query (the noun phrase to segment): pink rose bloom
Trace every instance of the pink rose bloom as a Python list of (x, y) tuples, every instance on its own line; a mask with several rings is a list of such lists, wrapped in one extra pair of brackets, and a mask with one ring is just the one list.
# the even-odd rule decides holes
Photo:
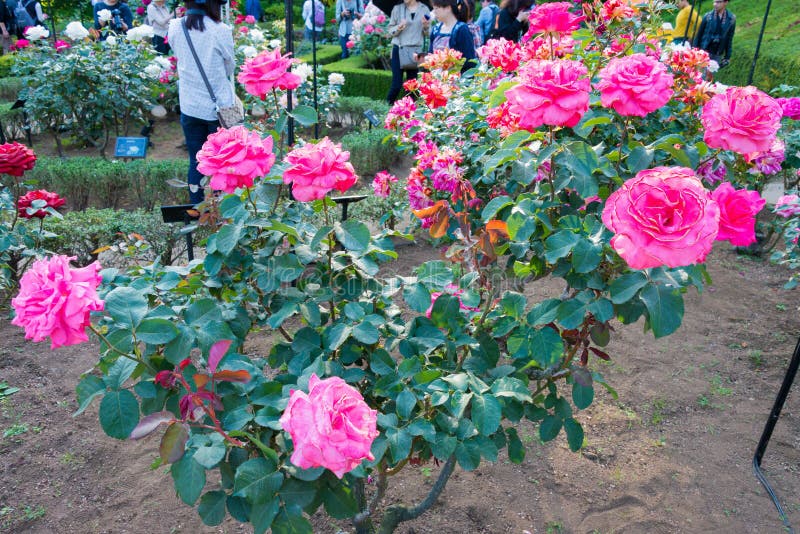
[(638, 11), (637, 9), (630, 5), (630, 0), (606, 0), (606, 1), (601, 8), (601, 15), (604, 21), (615, 21), (627, 18), (632, 18), (637, 15)]
[(26, 39), (18, 39), (12, 46), (11, 48), (18, 50), (24, 49), (30, 45), (30, 41)]
[(603, 223), (615, 234), (610, 244), (632, 269), (642, 269), (661, 266), (676, 267), (703, 262), (710, 251), (718, 232), (720, 209), (691, 169), (680, 167), (658, 167), (641, 171), (609, 196), (602, 214)]
[(800, 120), (800, 97), (792, 97), (790, 98), (778, 98), (777, 100), (783, 111), (783, 117), (789, 118), (793, 120)]
[(375, 30), (374, 26), (373, 26), (369, 24), (364, 27), (364, 33), (366, 34), (370, 34), (374, 32)]
[(221, 190), (227, 193), (233, 193), (237, 188), (251, 187), (255, 178), (263, 177), (268, 173), (275, 161), (272, 136), (267, 135), (264, 139), (256, 132), (251, 131), (242, 125), (227, 129), (221, 128), (209, 136), (197, 155), (198, 171), (211, 178), (209, 186), (214, 190)]
[(292, 193), (295, 199), (302, 202), (306, 202), (322, 198), (334, 189), (344, 192), (355, 184), (358, 178), (351, 163), (349, 163), (349, 152), (342, 150), (340, 144), (333, 143), (327, 136), (315, 144), (309, 143), (293, 150), (286, 156), (286, 161), (289, 165), (283, 173), (283, 179), (286, 184), (292, 183)]
[(744, 155), (744, 160), (754, 166), (747, 170), (751, 174), (755, 174), (774, 175), (781, 171), (781, 165), (785, 159), (785, 145), (783, 141), (776, 137), (769, 150), (761, 152), (755, 152)]
[(387, 198), (391, 191), (391, 184), (397, 182), (398, 178), (387, 171), (381, 171), (375, 175), (372, 184), (376, 196)]
[(755, 231), (755, 216), (764, 206), (766, 201), (757, 192), (744, 189), (737, 190), (728, 182), (724, 182), (712, 192), (711, 197), (718, 205), (720, 213), (719, 224), (719, 232), (716, 238), (717, 241), (728, 241), (735, 246), (747, 246), (756, 242)]
[(61, 40), (56, 40), (54, 43), (54, 47), (57, 52), (60, 52), (67, 49), (71, 48), (71, 46), (68, 42)]
[(792, 217), (800, 214), (800, 197), (796, 194), (791, 194), (787, 195), (782, 195), (776, 202), (774, 210), (776, 214), (786, 218)]
[(580, 16), (573, 14), (570, 10), (573, 6), (568, 2), (555, 2), (551, 3), (546, 3), (536, 6), (531, 10), (528, 22), (529, 25), (528, 36), (536, 33), (567, 34), (576, 31), (586, 16)]
[(568, 60), (540, 60), (533, 61), (521, 67), (518, 76), (519, 84), (505, 92), (509, 104), (509, 112), (519, 116), (519, 127), (531, 131), (543, 125), (574, 127), (588, 109), (590, 82), (586, 77), (587, 69), (581, 62)]
[(515, 42), (507, 40), (505, 38), (489, 39), (485, 45), (479, 48), (477, 52), (482, 62), (487, 63), (496, 68), (500, 68), (505, 72), (513, 72), (517, 69), (522, 58), (522, 53), (519, 45)]
[(248, 93), (262, 98), (274, 89), (288, 90), (297, 88), (301, 82), (301, 78), (289, 70), (296, 61), (287, 55), (281, 57), (280, 48), (272, 50), (266, 50), (251, 58), (247, 59), (241, 68), (237, 78), (239, 82), (243, 84)]
[(29, 219), (34, 217), (42, 219), (50, 214), (44, 209), (40, 209), (31, 214), (28, 213), (28, 210), (36, 200), (45, 202), (45, 207), (56, 209), (64, 205), (66, 201), (56, 193), (50, 192), (43, 189), (31, 191), (20, 197), (17, 202), (18, 215), (23, 218)]
[(667, 72), (665, 65), (656, 60), (641, 53), (612, 59), (599, 73), (600, 81), (596, 84), (601, 96), (601, 102), (604, 107), (611, 108), (621, 115), (643, 117), (649, 113), (662, 107), (669, 101), (672, 95), (673, 76)]
[(145, 13), (145, 7), (141, 6), (138, 6), (136, 9), (136, 14), (139, 16), (143, 16)]
[(244, 22), (248, 24), (254, 24), (257, 22), (256, 21), (255, 17), (251, 15), (248, 15), (244, 17)]
[(772, 146), (777, 132), (780, 127), (783, 111), (777, 101), (754, 87), (729, 87), (725, 93), (716, 95), (703, 107), (701, 120), (704, 128), (704, 140), (708, 146), (732, 151), (742, 154), (768, 150)]
[(696, 173), (701, 179), (706, 181), (710, 185), (723, 181), (727, 175), (727, 169), (724, 163), (715, 158), (704, 162), (698, 166)]
[(279, 420), (284, 430), (290, 434), (294, 447), (290, 462), (304, 469), (323, 467), (329, 469), (340, 479), (364, 460), (375, 460), (370, 450), (373, 441), (379, 434), (376, 427), (377, 411), (370, 409), (359, 392), (338, 376), (321, 380), (313, 373), (308, 382), (309, 394), (299, 390), (292, 390), (285, 411)]
[(355, 46), (355, 43), (352, 41), (348, 41), (346, 44), (346, 48), (351, 49)]
[(76, 258), (60, 255), (47, 259), (35, 261), (21, 278), (19, 294), (11, 301), (16, 314), (11, 324), (24, 327), (26, 338), (38, 342), (49, 336), (51, 340), (51, 349), (83, 342), (88, 340), (85, 329), (90, 323), (90, 312), (103, 310), (104, 302), (98, 298), (96, 289), (101, 282), (100, 265), (97, 261), (85, 267), (74, 269), (69, 267), (69, 262)]

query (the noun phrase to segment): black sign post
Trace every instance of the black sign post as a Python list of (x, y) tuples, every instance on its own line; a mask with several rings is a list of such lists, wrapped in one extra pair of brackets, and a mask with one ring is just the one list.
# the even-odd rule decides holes
[(114, 156), (120, 158), (145, 158), (146, 156), (149, 139), (148, 137), (117, 137), (116, 142)]
[[(171, 223), (182, 222), (188, 226), (192, 220), (199, 218), (196, 212), (190, 213), (196, 207), (192, 204), (183, 204), (181, 205), (161, 206), (162, 219), (166, 223)], [(190, 262), (194, 259), (192, 233), (186, 231), (187, 257)]]

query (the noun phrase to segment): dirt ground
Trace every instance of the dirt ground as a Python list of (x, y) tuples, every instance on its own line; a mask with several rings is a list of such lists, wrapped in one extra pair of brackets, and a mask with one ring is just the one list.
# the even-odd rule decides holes
[[(457, 468), (439, 501), (426, 515), (397, 529), (402, 533), (760, 533), (785, 532), (774, 506), (752, 473), (752, 456), (800, 333), (800, 292), (781, 289), (788, 272), (721, 246), (711, 254), (707, 263), (714, 282), (703, 294), (688, 294), (683, 328), (660, 341), (642, 332), (642, 323), (618, 328), (609, 349), (611, 363), (593, 362), (619, 394), (618, 400), (600, 390), (593, 406), (577, 415), (586, 430), (586, 446), (578, 453), (569, 452), (563, 433), (552, 443), (541, 444), (533, 424), (518, 427), (528, 454), (520, 466), (504, 458), (468, 473)], [(0, 400), (0, 532), (51, 533), (247, 533), (253, 530), (228, 519), (221, 527), (204, 527), (195, 510), (179, 502), (166, 468), (149, 468), (158, 453), (157, 437), (134, 443), (105, 437), (97, 419), (97, 403), (77, 418), (74, 391), (79, 375), (91, 368), (97, 357), (96, 346), (87, 344), (50, 351), (48, 343), (26, 343), (22, 330), (10, 324), (5, 311), (0, 312), (0, 381), (20, 390)], [(764, 467), (795, 528), (800, 528), (800, 382), (791, 392), (764, 459)], [(420, 501), (439, 472), (435, 465), (410, 468), (392, 479), (386, 503)], [(412, 266), (437, 254), (422, 243), (403, 247), (400, 262), (389, 268), (409, 274)], [(322, 533), (353, 532), (347, 524), (314, 517), (315, 530)], [(528, 290), (532, 296), (557, 295), (561, 288), (545, 282)], [(181, 139), (164, 138), (161, 144), (175, 149)]]

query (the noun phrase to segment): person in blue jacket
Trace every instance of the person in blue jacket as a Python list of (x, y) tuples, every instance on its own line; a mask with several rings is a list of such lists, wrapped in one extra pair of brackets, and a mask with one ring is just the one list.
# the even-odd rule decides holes
[(469, 4), (464, 0), (432, 0), (434, 17), (438, 22), (434, 27), (431, 34), (429, 52), (448, 48), (459, 51), (466, 60), (461, 70), (462, 73), (475, 66), (476, 53), (474, 43), (473, 35), (466, 22), (471, 19)]

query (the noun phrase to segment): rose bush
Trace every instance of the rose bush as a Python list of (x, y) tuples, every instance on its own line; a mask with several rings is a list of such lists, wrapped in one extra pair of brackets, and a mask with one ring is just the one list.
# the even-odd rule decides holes
[[(106, 434), (119, 439), (160, 436), (159, 459), (168, 467), (179, 499), (196, 506), (204, 524), (219, 525), (228, 513), (257, 532), (311, 532), (310, 515), (322, 508), (334, 518), (350, 520), (358, 533), (390, 531), (430, 509), (456, 467), (470, 471), (504, 453), (513, 462), (522, 462), (526, 451), (515, 424), (524, 419), (534, 423), (543, 442), (564, 436), (571, 451), (580, 449), (585, 438), (580, 415), (601, 388), (617, 395), (590, 360), (612, 358), (608, 348), (612, 331), (641, 319), (657, 338), (676, 332), (684, 315), (683, 295), (693, 287), (702, 290), (708, 278), (703, 262), (715, 239), (749, 239), (760, 198), (746, 189), (745, 137), (760, 150), (774, 143), (773, 100), (751, 88), (728, 92), (705, 82), (703, 61), (683, 61), (679, 72), (664, 54), (675, 97), (642, 115), (623, 115), (602, 105), (599, 73), (614, 59), (657, 51), (652, 37), (661, 24), (648, 3), (612, 0), (582, 4), (585, 26), (557, 40), (570, 46), (546, 46), (556, 35), (528, 34), (524, 43), (503, 43), (481, 51), (481, 64), (460, 78), (458, 58), (443, 51), (429, 59), (429, 72), (407, 88), (416, 92), (396, 102), (385, 121), (396, 143), (414, 157), (411, 172), (390, 187), (405, 192), (412, 214), (443, 250), (442, 257), (397, 277), (380, 268), (398, 255), (393, 242), (406, 236), (387, 229), (375, 234), (358, 220), (332, 221), (332, 190), (345, 191), (357, 181), (343, 151), (328, 140), (284, 148), (286, 112), (277, 109), (275, 123), (257, 122), (251, 129), (276, 141), (276, 163), (251, 185), (207, 201), (198, 224), (210, 226), (204, 258), (180, 267), (139, 266), (127, 272), (105, 268), (92, 326), (100, 341), (101, 361), (76, 386), (80, 413), (99, 397), (99, 421)], [(427, 497), (417, 504), (384, 504), (393, 474), (419, 462), (438, 466)], [(269, 57), (283, 66), (251, 70), (248, 79), (260, 97), (289, 73), (290, 63), (274, 53)], [(558, 291), (536, 301), (525, 288), (545, 277), (558, 278)], [(708, 179), (721, 164), (735, 177), (712, 190)], [(700, 115), (713, 123), (715, 147), (704, 141)], [(263, 353), (248, 343), (254, 333), (271, 337)], [(729, 97), (741, 93), (750, 105), (733, 110)], [(299, 108), (292, 113), (309, 124), (316, 117)], [(712, 162), (704, 184), (696, 171)], [(668, 76), (642, 77), (662, 86)], [(500, 53), (513, 55), (514, 61), (495, 61)]]

